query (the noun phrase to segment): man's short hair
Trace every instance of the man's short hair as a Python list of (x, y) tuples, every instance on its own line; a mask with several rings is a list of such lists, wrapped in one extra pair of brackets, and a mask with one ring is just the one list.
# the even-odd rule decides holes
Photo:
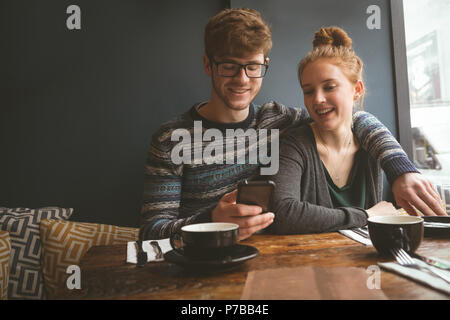
[(265, 57), (267, 57), (272, 47), (271, 31), (268, 25), (262, 18), (259, 12), (255, 10), (247, 8), (241, 8), (237, 9), (224, 9), (216, 15), (210, 18), (205, 28), (204, 40), (205, 46), (205, 52), (207, 56), (212, 57), (217, 56), (219, 57), (228, 55), (231, 56), (239, 56), (245, 54), (263, 52)]

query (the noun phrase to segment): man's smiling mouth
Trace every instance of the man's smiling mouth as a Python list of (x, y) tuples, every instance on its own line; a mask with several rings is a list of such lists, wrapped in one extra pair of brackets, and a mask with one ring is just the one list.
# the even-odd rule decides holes
[(242, 94), (247, 92), (248, 91), (250, 90), (248, 89), (234, 89), (230, 88), (229, 90), (233, 93), (238, 94)]

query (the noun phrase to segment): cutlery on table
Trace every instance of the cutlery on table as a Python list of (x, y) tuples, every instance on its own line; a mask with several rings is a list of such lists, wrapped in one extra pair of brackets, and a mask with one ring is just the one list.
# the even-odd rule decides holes
[(147, 262), (147, 252), (145, 252), (143, 248), (143, 244), (141, 240), (137, 240), (136, 242), (137, 252), (137, 267), (143, 267)]
[(429, 257), (422, 256), (416, 253), (412, 254), (412, 256), (432, 266), (445, 270), (450, 270), (450, 264), (447, 264), (443, 262), (435, 260)]
[(396, 248), (391, 250), (392, 253), (399, 264), (406, 267), (413, 268), (419, 270), (425, 270), (444, 280), (448, 283), (450, 283), (450, 277), (436, 270), (434, 270), (428, 267), (421, 266), (414, 262), (414, 260), (410, 257), (408, 253), (402, 249), (400, 248), (401, 249)]
[(369, 238), (369, 232), (362, 228), (355, 228), (350, 230), (361, 236), (365, 238)]
[(441, 228), (450, 228), (450, 223), (431, 222), (426, 222), (425, 220), (424, 225), (424, 227), (428, 227)]

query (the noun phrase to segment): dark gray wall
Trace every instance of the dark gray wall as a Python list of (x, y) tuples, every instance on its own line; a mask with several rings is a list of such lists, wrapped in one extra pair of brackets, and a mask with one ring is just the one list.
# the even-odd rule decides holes
[[(138, 226), (145, 158), (152, 134), (160, 124), (187, 109), (195, 102), (209, 99), (210, 89), (209, 80), (203, 72), (202, 62), (203, 44), (203, 30), (208, 18), (226, 6), (227, 1), (197, 0), (184, 1), (114, 0), (81, 0), (73, 1), (51, 0), (42, 1), (2, 0), (0, 6), (1, 71), (0, 118), (0, 206), (17, 207), (33, 207), (53, 205), (75, 208), (72, 220), (108, 223), (126, 226)], [(81, 9), (81, 30), (71, 31), (66, 28), (66, 7), (76, 3)]]

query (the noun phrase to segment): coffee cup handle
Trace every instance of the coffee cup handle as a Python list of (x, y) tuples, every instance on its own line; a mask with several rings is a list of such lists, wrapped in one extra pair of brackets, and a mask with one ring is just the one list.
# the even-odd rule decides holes
[(183, 244), (182, 239), (179, 233), (175, 233), (171, 235), (170, 240), (170, 244), (172, 248), (174, 251), (180, 253), (178, 254), (183, 254), (183, 245), (182, 247), (178, 247), (175, 243), (175, 240), (180, 240)]
[(407, 234), (403, 228), (401, 227), (396, 227), (394, 230), (393, 234), (394, 242), (395, 243), (397, 248), (403, 249), (407, 251), (408, 252), (410, 251), (409, 244), (409, 240)]

